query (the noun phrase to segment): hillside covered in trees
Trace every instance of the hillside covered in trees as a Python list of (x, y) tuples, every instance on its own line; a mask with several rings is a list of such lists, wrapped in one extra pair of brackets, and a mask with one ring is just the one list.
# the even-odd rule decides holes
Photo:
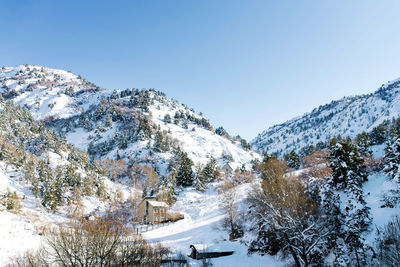
[(284, 123), (273, 126), (259, 134), (255, 139), (251, 141), (251, 145), (259, 152), (277, 153), (281, 156), (288, 154), (292, 149), (299, 153), (302, 148), (309, 146), (318, 147), (327, 146), (326, 140), (340, 136), (344, 138), (349, 137), (353, 139), (359, 134), (363, 132), (370, 133), (381, 130), (382, 124), (386, 125), (400, 116), (400, 80), (394, 80), (382, 85), (378, 90), (371, 94), (347, 97), (316, 108), (311, 112), (295, 118)]
[[(0, 263), (15, 266), (76, 266), (80, 261), (85, 266), (159, 266), (171, 257), (178, 260), (170, 266), (193, 264), (224, 266), (253, 266), (259, 264), (270, 266), (395, 266), (399, 263), (400, 226), (398, 214), (400, 205), (400, 123), (399, 118), (380, 120), (366, 133), (362, 127), (355, 129), (352, 136), (346, 131), (323, 138), (316, 145), (312, 142), (296, 143), (280, 154), (262, 150), (262, 156), (253, 151), (244, 139), (229, 135), (222, 127), (214, 128), (204, 116), (154, 90), (137, 89), (115, 90), (102, 89), (71, 73), (37, 66), (20, 66), (16, 68), (2, 68), (0, 79), (2, 83), (0, 99), (0, 216), (1, 238), (11, 239), (9, 244), (0, 243)], [(169, 206), (168, 225), (155, 226), (139, 220), (139, 205), (144, 197), (153, 197)], [(210, 260), (199, 261), (185, 257), (191, 243), (205, 251), (234, 251), (233, 255)], [(386, 99), (397, 99), (393, 94)]]

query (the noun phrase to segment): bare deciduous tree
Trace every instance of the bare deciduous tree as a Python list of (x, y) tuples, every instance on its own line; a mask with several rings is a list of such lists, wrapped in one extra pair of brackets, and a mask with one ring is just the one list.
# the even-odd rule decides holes
[(96, 218), (92, 220), (86, 220), (82, 218), (70, 221), (67, 225), (59, 225), (49, 230), (46, 234), (47, 248), (44, 254), (42, 249), (36, 253), (28, 253), (21, 257), (14, 260), (11, 266), (47, 266), (51, 265), (67, 267), (72, 266), (99, 267), (118, 266), (159, 266), (163, 258), (168, 254), (168, 250), (160, 245), (151, 246), (143, 239), (139, 236), (134, 234), (131, 229), (123, 225), (113, 218), (108, 217), (104, 218)]
[(230, 240), (234, 239), (239, 238), (243, 235), (243, 231), (241, 226), (241, 222), (239, 214), (240, 214), (237, 199), (238, 201), (238, 194), (236, 190), (236, 184), (229, 179), (225, 179), (222, 183), (219, 189), (219, 204), (221, 208), (225, 211), (226, 215), (225, 219), (223, 221), (222, 226), (229, 231)]
[(254, 188), (253, 193), (249, 196), (249, 200), (252, 224), (250, 231), (255, 233), (256, 239), (251, 242), (250, 249), (259, 250), (270, 253), (280, 251), (286, 256), (291, 255), (294, 261), (296, 266), (308, 266), (320, 261), (324, 255), (327, 241), (328, 230), (325, 226), (319, 212), (317, 203), (308, 195), (300, 180), (295, 178), (287, 179), (283, 178), (279, 178), (275, 180), (264, 180), (261, 185)]
[(379, 263), (383, 266), (397, 266), (400, 262), (400, 217), (396, 216), (392, 221), (385, 225), (383, 229), (379, 229), (378, 232), (376, 246), (378, 257)]

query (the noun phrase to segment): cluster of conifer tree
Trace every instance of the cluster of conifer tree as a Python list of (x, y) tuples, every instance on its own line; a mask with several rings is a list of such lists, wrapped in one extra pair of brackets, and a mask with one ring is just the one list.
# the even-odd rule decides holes
[[(23, 179), (30, 185), (35, 196), (41, 198), (41, 203), (46, 207), (50, 209), (55, 209), (60, 205), (65, 204), (82, 194), (91, 195), (95, 193), (102, 194), (102, 172), (100, 168), (94, 164), (90, 162), (89, 157), (84, 153), (67, 144), (65, 140), (52, 131), (47, 129), (43, 124), (35, 122), (28, 111), (9, 102), (2, 102), (2, 111), (0, 115), (0, 159), (9, 165), (14, 165), (22, 174)], [(57, 155), (57, 157), (68, 161), (68, 164), (51, 164), (51, 155)], [(72, 192), (72, 194), (66, 194), (66, 192)]]
[(248, 244), (250, 252), (260, 251), (272, 254), (280, 253), (284, 256), (291, 257), (296, 266), (320, 266), (328, 255), (334, 254), (334, 266), (370, 266), (377, 263), (376, 248), (365, 239), (367, 234), (371, 231), (371, 218), (370, 209), (366, 204), (363, 185), (367, 180), (365, 160), (369, 155), (368, 149), (360, 149), (357, 143), (366, 141), (356, 140), (332, 139), (329, 150), (328, 166), (331, 174), (324, 178), (315, 178), (307, 182), (307, 188), (301, 178), (284, 177), (284, 173), (289, 167), (297, 169), (300, 164), (300, 159), (294, 151), (287, 156), (284, 162), (273, 156), (265, 155), (263, 162), (254, 165), (254, 170), (260, 173), (262, 178), (261, 187), (256, 187), (248, 199), (249, 205), (249, 218), (243, 227), (245, 232), (244, 239)]

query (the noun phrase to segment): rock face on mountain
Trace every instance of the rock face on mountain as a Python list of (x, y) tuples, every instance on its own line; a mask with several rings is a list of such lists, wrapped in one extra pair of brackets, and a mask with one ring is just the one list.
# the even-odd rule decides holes
[(211, 158), (215, 158), (220, 165), (229, 162), (238, 167), (245, 165), (250, 166), (250, 161), (260, 157), (256, 152), (250, 150), (247, 142), (239, 137), (231, 137), (221, 128), (215, 129), (205, 117), (185, 105), (166, 97), (164, 93), (153, 90), (137, 89), (113, 90), (101, 88), (87, 81), (82, 77), (66, 71), (39, 66), (22, 65), (15, 67), (4, 67), (0, 69), (0, 92), (5, 100), (11, 100), (16, 104), (25, 108), (31, 113), (34, 119), (43, 122), (81, 150), (89, 152), (92, 158), (102, 159), (107, 158), (115, 159), (121, 158), (134, 162), (152, 165), (161, 173), (166, 171), (169, 162), (177, 150), (183, 150), (195, 164), (206, 164)]
[(252, 147), (261, 152), (266, 151), (270, 153), (286, 154), (293, 150), (299, 151), (303, 147), (309, 145), (315, 145), (319, 142), (324, 142), (328, 139), (338, 136), (354, 138), (358, 134), (364, 131), (369, 132), (375, 127), (387, 120), (397, 119), (400, 115), (400, 80), (395, 80), (383, 85), (375, 92), (371, 94), (357, 96), (347, 97), (316, 108), (311, 112), (278, 125), (273, 126), (259, 134), (251, 143)]

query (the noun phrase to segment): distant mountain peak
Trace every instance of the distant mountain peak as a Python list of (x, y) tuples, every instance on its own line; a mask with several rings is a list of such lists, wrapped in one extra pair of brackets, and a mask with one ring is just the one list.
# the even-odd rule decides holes
[(319, 142), (324, 142), (328, 139), (338, 136), (354, 138), (358, 134), (364, 131), (368, 132), (386, 120), (390, 120), (400, 116), (400, 78), (383, 84), (375, 93), (353, 96), (349, 96), (318, 107), (314, 109), (310, 112), (281, 124), (275, 125), (260, 133), (251, 143), (254, 149), (260, 152), (277, 153), (281, 155), (287, 154), (292, 150), (298, 151), (302, 148), (309, 145), (315, 145)]

